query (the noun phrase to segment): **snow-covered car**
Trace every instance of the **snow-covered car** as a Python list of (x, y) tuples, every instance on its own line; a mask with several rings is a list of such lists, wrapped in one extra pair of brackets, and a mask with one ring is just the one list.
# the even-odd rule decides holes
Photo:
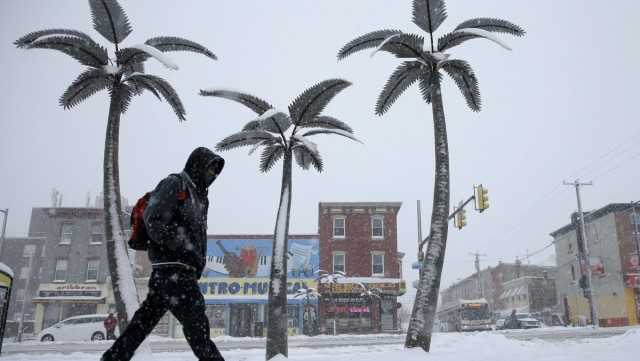
[[(57, 323), (41, 331), (37, 336), (42, 342), (59, 341), (85, 341), (87, 340), (96, 341), (106, 340), (106, 333), (103, 322), (109, 316), (105, 314), (90, 314), (71, 317)], [(116, 337), (118, 333), (118, 329), (116, 327)]]
[(542, 322), (534, 318), (530, 315), (526, 313), (517, 313), (516, 316), (519, 322), (519, 328), (521, 329), (525, 329), (538, 328), (542, 327)]
[(496, 320), (496, 322), (494, 326), (495, 330), (500, 330), (504, 329), (505, 324), (506, 320), (503, 318), (499, 318), (501, 319)]

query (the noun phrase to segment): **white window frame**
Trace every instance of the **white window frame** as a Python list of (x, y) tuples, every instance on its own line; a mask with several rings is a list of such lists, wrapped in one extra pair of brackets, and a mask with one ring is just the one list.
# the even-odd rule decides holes
[[(53, 282), (66, 282), (68, 277), (68, 268), (69, 264), (68, 259), (62, 259), (62, 258), (56, 260), (55, 268), (54, 273), (54, 278)], [(62, 267), (58, 267), (63, 263), (61, 262), (65, 262), (64, 273), (65, 276), (64, 279), (60, 278), (58, 278), (58, 271), (62, 271)]]
[[(345, 239), (346, 237), (346, 217), (344, 216), (334, 216), (332, 222), (332, 238), (335, 239)], [(336, 220), (339, 220), (340, 218), (343, 222), (342, 230), (343, 230), (342, 235), (336, 235)]]
[[(102, 223), (93, 223), (91, 227), (91, 232), (89, 245), (102, 245), (104, 240), (104, 229), (102, 225)], [(94, 235), (98, 235), (102, 236), (102, 240), (100, 241), (95, 241), (94, 239)]]
[[(371, 238), (374, 240), (383, 240), (384, 238), (384, 215), (375, 215), (371, 217)], [(376, 228), (373, 223), (377, 220), (381, 220), (381, 226), (382, 234), (380, 235), (375, 235), (374, 233), (374, 229)]]
[(29, 273), (30, 269), (28, 266), (24, 266), (20, 268), (19, 280), (20, 279), (25, 279), (29, 278)]
[[(86, 276), (86, 282), (97, 282), (98, 280), (99, 274), (100, 260), (98, 259), (88, 259), (87, 263)], [(95, 270), (95, 278), (89, 278), (89, 274), (90, 270)], [(95, 263), (95, 268), (89, 268), (93, 261), (94, 265)]]
[(23, 257), (26, 258), (35, 256), (36, 250), (36, 245), (34, 244), (28, 244), (24, 246), (23, 251)]
[[(380, 251), (375, 251), (371, 253), (371, 272), (372, 276), (384, 276), (385, 268), (385, 253)], [(382, 272), (380, 273), (376, 273), (374, 267), (375, 269), (375, 257), (377, 256), (381, 256), (382, 258), (382, 265), (381, 263), (382, 268)]]
[[(70, 245), (72, 240), (73, 234), (73, 224), (71, 223), (62, 223), (60, 233), (60, 240), (59, 244), (62, 245)], [(65, 232), (65, 230), (68, 226), (69, 232)]]
[[(332, 273), (341, 272), (345, 273), (346, 275), (346, 252), (340, 251), (335, 251), (337, 252), (333, 252), (332, 259)], [(343, 259), (342, 266), (343, 270), (336, 270), (336, 256), (342, 256), (342, 261)]]
[(23, 288), (21, 288), (16, 290), (16, 302), (21, 302), (25, 301), (26, 295), (26, 290)]

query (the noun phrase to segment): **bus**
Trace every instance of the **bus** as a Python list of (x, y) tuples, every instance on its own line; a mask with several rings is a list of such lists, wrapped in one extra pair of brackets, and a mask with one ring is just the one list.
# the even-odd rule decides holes
[(493, 322), (487, 301), (484, 298), (480, 299), (459, 299), (455, 302), (444, 305), (437, 313), (437, 317), (439, 322), (441, 332), (485, 331), (493, 329)]

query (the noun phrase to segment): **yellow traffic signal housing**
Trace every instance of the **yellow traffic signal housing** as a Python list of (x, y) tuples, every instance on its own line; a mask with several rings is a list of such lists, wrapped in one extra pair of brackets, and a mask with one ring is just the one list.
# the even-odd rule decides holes
[(482, 185), (477, 185), (479, 186), (474, 187), (474, 191), (476, 210), (482, 212), (487, 209), (489, 208), (489, 200), (488, 189), (486, 188)]
[(461, 229), (467, 225), (466, 215), (466, 211), (463, 207), (456, 213), (455, 218), (455, 226), (459, 229)]

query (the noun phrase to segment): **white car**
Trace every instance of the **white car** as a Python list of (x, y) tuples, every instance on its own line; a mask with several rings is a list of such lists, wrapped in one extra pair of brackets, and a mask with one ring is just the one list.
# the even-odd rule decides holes
[(538, 328), (542, 327), (542, 323), (538, 320), (525, 313), (518, 313), (516, 316), (519, 322), (519, 328), (523, 329)]
[[(85, 340), (97, 341), (106, 340), (106, 333), (103, 322), (109, 316), (105, 314), (91, 314), (71, 317), (57, 323), (52, 326), (42, 330), (38, 335), (41, 342), (60, 341), (87, 341)], [(115, 334), (118, 335), (118, 329), (116, 328)]]

